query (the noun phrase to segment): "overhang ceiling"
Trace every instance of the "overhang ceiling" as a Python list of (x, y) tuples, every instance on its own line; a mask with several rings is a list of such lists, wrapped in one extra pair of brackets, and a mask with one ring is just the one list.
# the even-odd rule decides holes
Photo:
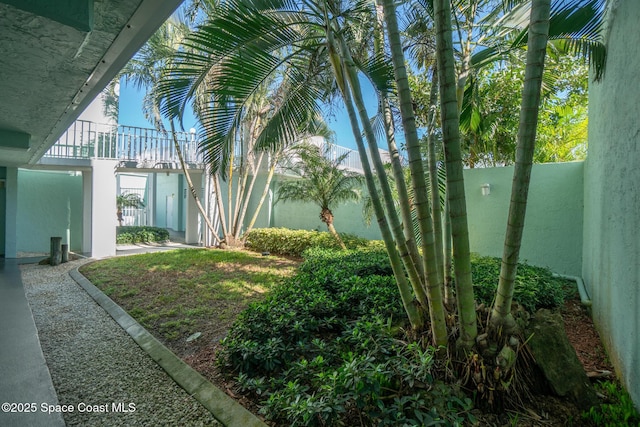
[(55, 0), (0, 0), (0, 166), (25, 166), (35, 164), (50, 147), (153, 33), (179, 5), (183, 0)]

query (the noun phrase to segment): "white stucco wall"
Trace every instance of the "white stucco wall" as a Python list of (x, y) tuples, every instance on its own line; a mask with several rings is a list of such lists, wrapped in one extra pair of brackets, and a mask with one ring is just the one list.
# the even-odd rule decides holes
[(608, 57), (605, 73), (601, 82), (590, 84), (589, 129), (589, 150), (585, 170), (584, 198), (585, 202), (584, 227), (583, 275), (592, 299), (594, 320), (618, 372), (635, 402), (636, 406), (640, 407), (640, 301), (640, 157), (640, 119), (638, 74), (640, 67), (640, 1), (613, 1), (609, 12), (607, 37)]

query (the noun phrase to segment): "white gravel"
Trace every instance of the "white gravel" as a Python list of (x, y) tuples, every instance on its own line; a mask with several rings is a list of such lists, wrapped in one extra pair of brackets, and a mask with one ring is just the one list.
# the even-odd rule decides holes
[(21, 269), (25, 292), (33, 313), (44, 355), (61, 405), (73, 405), (73, 412), (63, 413), (66, 424), (70, 426), (215, 426), (221, 425), (210, 413), (171, 379), (129, 336), (67, 273), (88, 261), (78, 260), (52, 267), (48, 265), (22, 265)]

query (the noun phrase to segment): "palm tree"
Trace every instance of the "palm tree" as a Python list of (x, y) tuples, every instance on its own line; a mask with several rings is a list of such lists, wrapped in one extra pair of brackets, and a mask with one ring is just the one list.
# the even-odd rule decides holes
[[(209, 101), (220, 108), (211, 109), (203, 121), (206, 137), (203, 148), (215, 171), (224, 171), (228, 167), (230, 147), (240, 119), (249, 99), (270, 76), (277, 75), (286, 88), (257, 139), (256, 146), (276, 148), (297, 139), (302, 126), (321, 111), (319, 100), (326, 100), (337, 87), (344, 99), (358, 145), (358, 149), (365, 171), (365, 179), (370, 193), (376, 202), (376, 214), (392, 263), (404, 305), (415, 328), (420, 330), (423, 324), (406, 279), (404, 267), (415, 274), (415, 267), (410, 261), (402, 262), (379, 196), (375, 192), (375, 180), (369, 160), (381, 165), (380, 155), (370, 125), (367, 134), (370, 150), (366, 151), (358, 121), (369, 125), (369, 119), (363, 111), (362, 92), (351, 89), (358, 84), (356, 67), (349, 51), (349, 43), (357, 43), (354, 37), (361, 33), (363, 17), (371, 15), (371, 8), (364, 3), (328, 3), (323, 1), (302, 4), (292, 1), (252, 1), (237, 0), (226, 3), (194, 34), (187, 39), (184, 50), (169, 73), (161, 90), (163, 114), (169, 117), (178, 117), (182, 109), (195, 95), (197, 89), (208, 76), (216, 77), (206, 81), (212, 83), (206, 90)], [(395, 236), (406, 260), (406, 243), (398, 230), (399, 221), (394, 220)], [(423, 293), (422, 282), (414, 275), (414, 291)], [(384, 167), (375, 167), (376, 174), (384, 177)], [(353, 103), (359, 104), (360, 120)], [(378, 179), (382, 184), (387, 179)]]
[(550, 0), (532, 0), (526, 66), (519, 127), (516, 158), (510, 205), (505, 238), (499, 283), (490, 321), (494, 327), (503, 326), (507, 331), (515, 328), (515, 322), (511, 314), (511, 305), (524, 224), (530, 177), (536, 137), (536, 130), (544, 64), (549, 30)]
[[(551, 0), (533, 0), (514, 9), (504, 21), (521, 25), (523, 20), (529, 14), (528, 27), (520, 31), (511, 45), (512, 50), (527, 43), (527, 57), (516, 153), (516, 160), (500, 275), (496, 298), (491, 315), (491, 325), (495, 328), (513, 329), (516, 325), (511, 315), (511, 305), (524, 225), (532, 161), (535, 148), (537, 122), (544, 68), (544, 61), (547, 48), (550, 42), (558, 49), (579, 54), (587, 58), (594, 69), (596, 80), (602, 76), (606, 55), (601, 33), (604, 5), (604, 0), (571, 0), (552, 4)], [(495, 48), (482, 55), (485, 59), (499, 51)]]
[(298, 179), (286, 181), (278, 188), (278, 201), (297, 201), (314, 203), (321, 208), (320, 219), (326, 224), (329, 231), (343, 249), (347, 249), (334, 226), (334, 215), (332, 209), (342, 203), (349, 201), (357, 201), (361, 198), (362, 176), (358, 173), (345, 169), (340, 166), (349, 153), (331, 159), (331, 145), (326, 144), (324, 154), (318, 146), (307, 144), (300, 144), (290, 151), (294, 159), (289, 170), (300, 178)]
[(144, 203), (138, 194), (132, 193), (124, 193), (116, 197), (117, 219), (119, 223), (119, 227), (123, 225), (123, 209), (128, 207), (137, 208), (144, 207)]

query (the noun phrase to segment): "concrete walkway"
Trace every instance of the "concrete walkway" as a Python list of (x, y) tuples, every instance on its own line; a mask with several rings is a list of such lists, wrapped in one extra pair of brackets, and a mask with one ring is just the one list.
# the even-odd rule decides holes
[(0, 402), (2, 406), (0, 413), (0, 425), (5, 427), (40, 426), (46, 427), (65, 426), (63, 419), (60, 413), (49, 414), (41, 410), (43, 405), (58, 405), (58, 400), (40, 344), (38, 334), (30, 307), (26, 299), (17, 260), (13, 259), (9, 260), (0, 259)]
[[(58, 405), (58, 398), (42, 350), (32, 311), (26, 298), (19, 267), (19, 263), (36, 263), (39, 259), (0, 260), (0, 402), (3, 406), (0, 412), (0, 427), (25, 426), (41, 426), (54, 427), (66, 425), (60, 413), (48, 414), (42, 410), (47, 405)], [(217, 419), (229, 426), (265, 426), (262, 422), (195, 372), (159, 343), (119, 307), (82, 277), (74, 273), (74, 278), (116, 321), (172, 378), (211, 411)], [(158, 246), (119, 247), (118, 256), (186, 247), (194, 247), (180, 244), (169, 244)]]

